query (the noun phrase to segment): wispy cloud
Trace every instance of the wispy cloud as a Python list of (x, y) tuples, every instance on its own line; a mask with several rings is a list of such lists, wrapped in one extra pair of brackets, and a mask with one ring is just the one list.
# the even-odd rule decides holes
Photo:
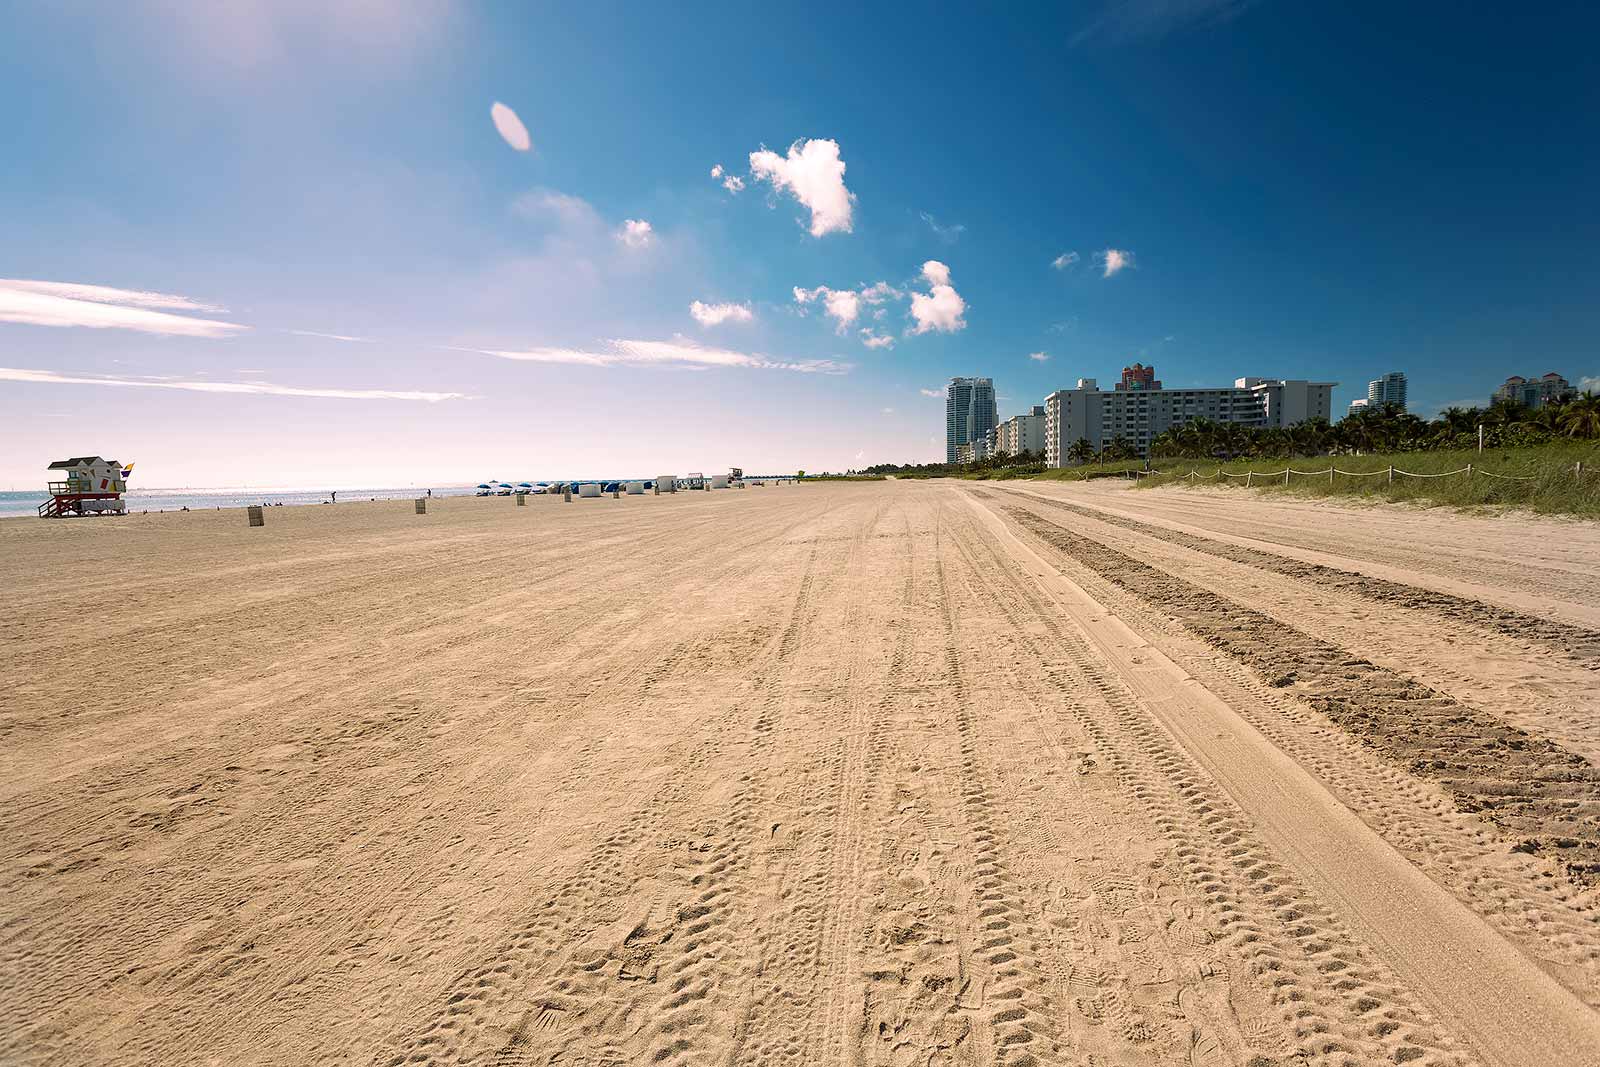
[(828, 359), (782, 360), (763, 355), (701, 345), (686, 337), (676, 336), (668, 341), (613, 339), (603, 342), (604, 347), (586, 348), (542, 347), (523, 350), (470, 349), (504, 359), (543, 363), (584, 365), (598, 367), (626, 366), (733, 367), (750, 369), (790, 371), (804, 373), (843, 374), (852, 369), (852, 364)]
[(518, 197), (511, 203), (511, 210), (523, 218), (536, 221), (553, 221), (569, 227), (597, 227), (602, 225), (600, 215), (592, 205), (583, 198), (548, 188), (534, 188)]
[(210, 393), (363, 400), (389, 400), (434, 402), (469, 398), (464, 394), (449, 392), (316, 388), (284, 386), (261, 382), (231, 382), (192, 380), (168, 380), (66, 375), (50, 371), (0, 367), (0, 380), (44, 384), (155, 388)]
[(0, 321), (41, 326), (129, 329), (154, 334), (213, 338), (224, 337), (250, 328), (243, 325), (171, 313), (176, 310), (220, 313), (226, 310), (176, 295), (92, 285), (18, 279), (0, 279)]
[(1134, 254), (1129, 251), (1108, 248), (1096, 254), (1096, 262), (1103, 265), (1103, 276), (1108, 278), (1125, 269), (1134, 266)]
[(937, 399), (943, 399), (946, 395), (945, 391), (937, 389), (922, 388), (918, 390), (922, 396)]
[(365, 343), (373, 343), (371, 339), (362, 337), (304, 330), (296, 330), (292, 329), (284, 331), (293, 335), (335, 340), (344, 342)]
[(929, 260), (923, 264), (922, 275), (931, 288), (928, 294), (912, 292), (910, 312), (915, 324), (908, 333), (921, 334), (932, 331), (953, 332), (964, 329), (967, 324), (964, 318), (966, 303), (952, 286), (949, 267), (940, 261)]
[(783, 156), (764, 148), (748, 155), (753, 179), (769, 181), (776, 190), (788, 192), (811, 212), (810, 233), (817, 238), (831, 232), (851, 232), (853, 195), (844, 184), (846, 164), (841, 160), (839, 144), (832, 140), (818, 139), (794, 142)]
[(1033, 361), (1042, 363), (1047, 361), (1051, 358), (1046, 352), (1040, 351), (1028, 353), (1028, 358)]
[(1580, 390), (1587, 391), (1600, 392), (1600, 376), (1584, 376), (1579, 379), (1578, 386)]
[(1076, 251), (1067, 251), (1057, 256), (1052, 262), (1052, 267), (1057, 270), (1065, 270), (1078, 262), (1080, 257)]
[(880, 409), (880, 413), (884, 415), (891, 415), (895, 413), (895, 409), (892, 407), (884, 407)]
[(894, 344), (894, 338), (890, 335), (879, 335), (870, 326), (859, 331), (864, 345), (870, 349), (883, 349), (892, 348)]
[(929, 212), (919, 212), (920, 217), (925, 221), (938, 239), (947, 244), (955, 244), (967, 228), (964, 224), (956, 224), (942, 225)]
[(520, 152), (528, 152), (531, 147), (531, 139), (527, 129), (513, 109), (497, 101), (491, 106), (491, 117), (497, 131), (509, 146)]
[(1071, 45), (1097, 39), (1116, 44), (1142, 39), (1157, 38), (1191, 27), (1225, 23), (1237, 18), (1260, 0), (1104, 0), (1101, 10), (1090, 22), (1072, 36)]
[(750, 322), (754, 317), (753, 312), (748, 304), (736, 303), (709, 304), (697, 300), (690, 303), (690, 315), (703, 326), (710, 327), (726, 322)]

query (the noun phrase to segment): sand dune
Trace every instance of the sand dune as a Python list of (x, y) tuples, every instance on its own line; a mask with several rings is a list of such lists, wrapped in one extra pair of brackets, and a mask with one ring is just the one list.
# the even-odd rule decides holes
[(582, 502), (450, 499), (417, 517), (404, 502), (276, 509), (258, 530), (233, 511), (76, 522), (0, 521), (0, 640), (0, 1062), (24, 1064), (1186, 1064), (1600, 1064), (1600, 706), (1600, 535), (1586, 525), (1088, 485), (824, 484)]

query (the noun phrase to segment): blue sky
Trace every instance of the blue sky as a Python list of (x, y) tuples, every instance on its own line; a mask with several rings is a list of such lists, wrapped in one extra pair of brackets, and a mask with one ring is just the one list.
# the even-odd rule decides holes
[[(417, 484), (683, 469), (818, 469), (943, 456), (941, 385), (952, 374), (992, 375), (1008, 415), (1083, 375), (1112, 380), (1127, 361), (1154, 362), (1168, 386), (1224, 383), (1241, 374), (1336, 379), (1339, 408), (1384, 370), (1407, 371), (1414, 410), (1477, 402), (1510, 373), (1600, 378), (1599, 82), (1591, 54), (1600, 16), (1578, 5), (1495, 11), (1489, 5), (1127, 0), (1032, 8), (380, 4), (289, 0), (221, 5), (22, 5), (0, 41), (0, 93), (7, 131), (0, 180), (0, 426), (0, 486), (34, 487), (51, 458), (93, 451), (136, 462), (143, 485)], [(497, 101), (517, 115), (529, 147), (491, 120)]]

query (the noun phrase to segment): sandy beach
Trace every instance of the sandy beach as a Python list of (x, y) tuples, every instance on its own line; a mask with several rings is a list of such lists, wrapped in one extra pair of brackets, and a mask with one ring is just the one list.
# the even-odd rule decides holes
[(0, 520), (0, 879), (0, 1060), (7, 1064), (976, 1065), (1600, 1065), (1600, 527), (1572, 521), (1262, 498), (1237, 490), (1129, 490), (1119, 484), (891, 482), (810, 484), (598, 500), (454, 499), (271, 509), (258, 530), (238, 510), (68, 521)]

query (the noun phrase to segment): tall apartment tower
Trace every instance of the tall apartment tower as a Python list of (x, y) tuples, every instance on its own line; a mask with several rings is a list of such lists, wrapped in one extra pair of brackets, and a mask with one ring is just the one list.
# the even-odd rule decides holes
[(951, 379), (947, 387), (946, 402), (946, 421), (947, 463), (956, 463), (959, 446), (981, 440), (996, 427), (998, 420), (997, 407), (992, 378), (979, 378), (957, 377)]
[(1407, 380), (1404, 372), (1390, 372), (1377, 379), (1371, 380), (1368, 384), (1367, 407), (1380, 409), (1386, 406), (1392, 406), (1402, 411), (1407, 409)]

